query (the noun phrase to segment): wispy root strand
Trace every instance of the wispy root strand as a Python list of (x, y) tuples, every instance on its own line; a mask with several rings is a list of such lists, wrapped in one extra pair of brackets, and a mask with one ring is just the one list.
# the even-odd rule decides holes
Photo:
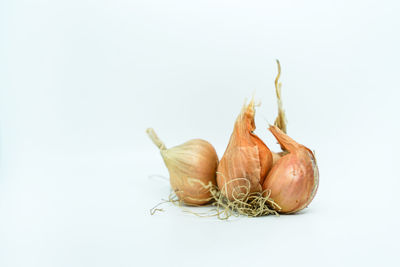
[(225, 184), (226, 188), (230, 183), (234, 183), (240, 181), (245, 181), (249, 184), (245, 186), (240, 186), (232, 192), (233, 200), (229, 200), (221, 191), (225, 188), (221, 190), (215, 185), (211, 183), (205, 184), (201, 181), (197, 179), (189, 179), (193, 182), (199, 183), (203, 188), (210, 191), (211, 197), (208, 199), (212, 208), (208, 211), (203, 213), (195, 212), (186, 205), (185, 204), (185, 199), (179, 199), (174, 191), (169, 195), (168, 199), (158, 204), (150, 210), (151, 215), (153, 215), (158, 211), (165, 211), (159, 208), (159, 206), (165, 203), (171, 203), (182, 208), (183, 211), (200, 217), (213, 217), (215, 216), (219, 219), (226, 220), (233, 216), (238, 217), (242, 215), (249, 217), (256, 217), (270, 215), (279, 215), (277, 211), (281, 209), (270, 197), (270, 190), (266, 190), (262, 192), (250, 192), (250, 182), (244, 178), (236, 178)]

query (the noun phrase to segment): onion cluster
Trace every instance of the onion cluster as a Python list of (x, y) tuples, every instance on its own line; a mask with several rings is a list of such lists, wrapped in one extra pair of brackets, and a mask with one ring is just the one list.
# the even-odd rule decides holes
[(250, 216), (257, 216), (271, 214), (271, 211), (285, 214), (298, 212), (308, 206), (315, 196), (319, 182), (319, 173), (314, 153), (308, 148), (298, 143), (286, 134), (286, 118), (281, 99), (281, 84), (279, 80), (281, 69), (278, 61), (278, 74), (275, 82), (275, 86), (278, 103), (278, 115), (274, 124), (269, 126), (269, 130), (280, 144), (282, 151), (276, 153), (271, 151), (268, 147), (254, 132), (256, 127), (254, 122), (255, 112), (254, 99), (243, 106), (235, 122), (231, 136), (226, 149), (220, 161), (214, 148), (210, 143), (201, 139), (193, 139), (181, 145), (167, 149), (151, 128), (147, 130), (149, 136), (159, 149), (169, 172), (171, 186), (179, 200), (189, 205), (200, 205), (207, 204), (213, 201), (217, 204)]

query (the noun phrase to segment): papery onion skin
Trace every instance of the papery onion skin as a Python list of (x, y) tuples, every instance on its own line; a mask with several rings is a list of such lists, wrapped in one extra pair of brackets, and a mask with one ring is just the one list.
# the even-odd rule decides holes
[(171, 186), (178, 198), (187, 204), (192, 205), (201, 205), (209, 203), (212, 198), (211, 193), (207, 185), (210, 183), (216, 186), (216, 172), (218, 165), (218, 159), (217, 154), (213, 146), (207, 141), (200, 139), (193, 139), (180, 145), (161, 152), (163, 158), (169, 171), (170, 177), (170, 182)]
[(263, 184), (263, 190), (270, 190), (270, 196), (280, 207), (279, 213), (295, 213), (307, 207), (313, 199), (318, 188), (319, 182), (319, 172), (314, 154), (306, 147), (296, 142), (284, 133), (276, 126), (270, 126), (270, 130), (285, 151), (289, 152), (276, 161), (269, 173)]
[(230, 200), (232, 200), (243, 194), (262, 191), (262, 184), (267, 174), (272, 166), (272, 153), (260, 138), (253, 133), (255, 129), (254, 117), (255, 115), (255, 107), (254, 100), (251, 100), (249, 104), (244, 106), (235, 123), (234, 129), (225, 152), (219, 163), (217, 174), (217, 184), (222, 193)]
[(179, 200), (189, 205), (201, 205), (209, 203), (212, 199), (212, 195), (210, 191), (210, 185), (216, 185), (216, 172), (219, 162), (217, 154), (213, 146), (207, 141), (200, 139), (193, 139), (177, 146), (167, 149), (165, 145), (158, 137), (152, 128), (146, 129), (146, 131), (152, 141), (160, 150), (160, 152), (170, 175), (170, 182), (171, 186)]

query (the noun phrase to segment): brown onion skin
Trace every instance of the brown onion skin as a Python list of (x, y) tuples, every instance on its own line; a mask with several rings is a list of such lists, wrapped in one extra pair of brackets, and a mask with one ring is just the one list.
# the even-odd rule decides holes
[(315, 196), (319, 182), (319, 173), (314, 154), (306, 147), (296, 142), (275, 126), (270, 126), (269, 130), (271, 131), (281, 145), (288, 153), (276, 161), (263, 184), (263, 190), (271, 190), (271, 195), (270, 196), (281, 208), (278, 212), (287, 214), (297, 212), (308, 206)]
[(217, 184), (222, 193), (231, 201), (240, 194), (246, 193), (258, 192), (262, 192), (262, 185), (267, 174), (272, 166), (272, 153), (262, 140), (252, 132), (255, 130), (254, 115), (255, 117), (254, 99), (246, 106), (244, 106), (235, 123), (234, 129), (225, 152), (218, 165), (217, 178)]

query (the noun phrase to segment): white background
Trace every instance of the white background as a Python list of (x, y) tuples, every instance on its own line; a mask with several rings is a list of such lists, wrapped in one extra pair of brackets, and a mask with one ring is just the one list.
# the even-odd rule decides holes
[[(400, 6), (397, 1), (233, 1), (166, 1), (104, 0), (40, 1), (4, 0), (0, 2), (0, 175), (0, 266), (235, 266), (399, 266), (399, 203), (399, 118)], [(148, 178), (154, 174), (169, 177), (156, 148), (145, 135), (145, 128), (152, 126), (169, 147), (194, 138), (203, 138), (212, 143), (222, 157), (236, 117), (245, 99), (254, 94), (262, 104), (257, 110), (257, 134), (275, 151), (278, 147), (266, 128), (277, 116), (273, 83), (276, 72), (275, 58), (282, 62), (283, 99), (289, 122), (289, 134), (298, 141), (315, 150), (320, 168), (320, 186), (315, 199), (307, 209), (297, 215), (251, 219), (243, 217), (226, 222), (211, 218), (198, 218), (170, 205), (164, 205), (165, 212), (150, 216), (149, 209), (169, 194), (169, 181)]]

